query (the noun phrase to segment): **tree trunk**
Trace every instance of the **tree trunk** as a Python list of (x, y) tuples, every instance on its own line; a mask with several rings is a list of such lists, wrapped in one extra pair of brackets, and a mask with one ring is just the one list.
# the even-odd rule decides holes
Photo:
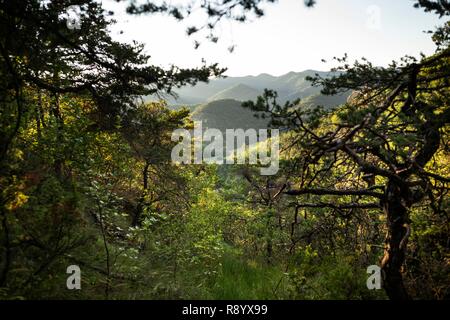
[(388, 296), (392, 300), (409, 300), (410, 296), (407, 292), (403, 282), (402, 273), (402, 269), (405, 259), (406, 245), (410, 230), (407, 206), (408, 192), (401, 189), (395, 182), (390, 181), (386, 189), (385, 198), (382, 204), (387, 217), (387, 224), (388, 230), (385, 242), (385, 252), (381, 264), (381, 268), (383, 272), (383, 286)]
[(147, 191), (148, 187), (148, 174), (150, 163), (146, 162), (146, 163), (143, 170), (143, 187), (144, 191)]
[(138, 201), (138, 202), (133, 219), (132, 224), (132, 226), (141, 226), (141, 215), (142, 213), (145, 200), (145, 197), (147, 193), (148, 187), (148, 174), (150, 163), (146, 162), (146, 163), (143, 170), (143, 192), (141, 196)]
[(7, 278), (8, 274), (10, 270), (11, 262), (11, 245), (10, 238), (9, 227), (7, 219), (7, 213), (4, 206), (5, 202), (3, 199), (2, 195), (0, 195), (0, 217), (2, 221), (1, 225), (3, 230), (4, 239), (3, 240), (4, 254), (2, 254), (2, 260), (0, 264), (1, 269), (0, 270), (0, 287), (6, 286)]

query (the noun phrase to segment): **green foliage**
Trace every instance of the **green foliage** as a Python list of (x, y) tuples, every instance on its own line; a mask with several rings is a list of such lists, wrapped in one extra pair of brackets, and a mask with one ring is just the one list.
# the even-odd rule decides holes
[[(310, 96), (299, 103), (277, 104), (278, 93), (267, 89), (256, 101), (243, 104), (253, 110), (242, 109), (240, 101), (222, 100), (199, 106), (191, 116), (188, 109), (171, 108), (163, 101), (142, 104), (138, 97), (171, 92), (173, 88), (205, 81), (224, 72), (215, 65), (192, 69), (163, 69), (149, 64), (140, 44), (121, 44), (111, 39), (108, 29), (112, 22), (97, 1), (79, 1), (86, 19), (78, 33), (67, 29), (62, 17), (69, 3), (25, 0), (0, 2), (0, 94), (0, 299), (387, 299), (385, 292), (366, 289), (367, 267), (378, 263), (383, 250), (384, 233), (388, 232), (386, 252), (395, 245), (405, 251), (405, 264), (401, 265), (406, 287), (413, 298), (448, 299), (450, 294), (448, 195), (449, 156), (448, 143), (449, 94), (448, 23), (433, 35), (439, 47), (437, 53), (418, 62), (409, 56), (387, 68), (376, 68), (366, 61), (344, 66), (332, 74), (318, 73), (313, 83), (322, 85), (323, 93), (344, 93), (339, 98), (320, 95), (305, 79), (317, 72), (291, 73), (276, 78), (266, 75), (239, 79), (260, 89), (269, 82), (287, 90), (279, 94), (283, 101)], [(256, 110), (286, 131), (282, 136), (283, 155), (278, 176), (255, 176), (252, 166), (177, 165), (170, 162), (171, 132), (177, 128), (192, 128), (192, 119), (207, 120), (206, 126), (218, 128), (266, 128), (267, 120), (253, 117)], [(219, 1), (205, 7), (209, 18), (244, 21), (249, 12), (261, 17), (261, 1)], [(167, 13), (181, 20), (185, 15), (184, 8), (150, 3), (141, 7), (130, 3), (130, 13)], [(82, 291), (66, 289), (67, 266), (75, 264), (82, 269)], [(209, 97), (230, 86), (226, 79), (216, 79), (211, 90), (201, 86), (191, 89)], [(419, 6), (448, 16), (443, 2), (419, 1)], [(230, 90), (238, 96), (251, 96), (255, 91), (243, 85)], [(344, 105), (335, 109), (330, 106), (344, 101), (349, 90), (355, 90)], [(400, 222), (401, 237), (393, 237), (393, 227)], [(191, 27), (188, 32), (194, 34), (199, 28)], [(402, 238), (399, 244), (388, 240)], [(208, 37), (217, 42), (212, 32)]]
[(386, 299), (384, 292), (367, 290), (365, 286), (367, 278), (366, 270), (367, 266), (359, 263), (351, 253), (339, 253), (323, 257), (319, 257), (318, 252), (313, 250), (310, 245), (296, 255), (295, 259), (298, 263), (296, 268), (289, 272), (288, 278), (293, 287), (293, 294), (296, 299), (314, 299), (351, 300), (357, 300)]
[(264, 262), (260, 262), (253, 260), (246, 260), (243, 256), (231, 251), (225, 254), (221, 262), (221, 269), (216, 280), (213, 285), (207, 298), (228, 300), (239, 299), (253, 299), (257, 300), (289, 298), (284, 282), (280, 287), (278, 283), (284, 276), (282, 271), (279, 267), (267, 266)]
[[(233, 128), (250, 129), (248, 128), (260, 129), (267, 128), (268, 121), (263, 119), (257, 119), (252, 111), (243, 109), (240, 101), (229, 99), (219, 100), (207, 103), (196, 108), (192, 116), (193, 120), (202, 121), (203, 128), (216, 128), (224, 132), (226, 129)], [(235, 116), (239, 113), (239, 117)]]

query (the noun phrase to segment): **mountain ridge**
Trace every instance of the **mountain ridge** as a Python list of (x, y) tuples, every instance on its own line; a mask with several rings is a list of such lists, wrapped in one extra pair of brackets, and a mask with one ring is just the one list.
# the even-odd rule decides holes
[[(248, 99), (249, 95), (251, 99), (256, 98), (253, 94), (248, 95), (244, 92), (254, 90), (241, 90), (245, 93), (240, 97), (233, 87), (240, 84), (251, 88), (258, 92), (262, 93), (264, 89), (270, 89), (278, 92), (279, 102), (283, 103), (288, 100), (294, 100), (298, 98), (303, 98), (313, 94), (320, 93), (320, 87), (313, 87), (310, 82), (306, 80), (306, 76), (312, 76), (316, 74), (323, 76), (329, 76), (332, 72), (308, 69), (300, 72), (291, 71), (280, 76), (274, 76), (267, 73), (262, 73), (256, 76), (252, 75), (236, 77), (227, 77), (211, 79), (208, 83), (199, 83), (193, 86), (188, 85), (174, 90), (178, 97), (177, 99), (171, 98), (167, 99), (169, 104), (176, 106), (184, 105), (201, 104), (216, 99), (218, 100), (231, 98), (243, 101)], [(145, 100), (152, 100), (151, 96), (147, 99)]]
[(239, 83), (231, 87), (221, 91), (217, 93), (212, 97), (208, 98), (207, 102), (226, 99), (232, 99), (240, 101), (253, 100), (257, 98), (257, 96), (262, 94), (262, 92), (250, 86), (240, 83)]

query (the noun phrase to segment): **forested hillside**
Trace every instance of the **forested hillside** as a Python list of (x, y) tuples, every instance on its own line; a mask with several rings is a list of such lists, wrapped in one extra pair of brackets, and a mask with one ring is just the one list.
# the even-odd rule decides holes
[[(99, 1), (78, 1), (0, 0), (0, 299), (412, 299), (450, 299), (450, 231), (449, 206), (450, 162), (449, 130), (450, 120), (450, 7), (448, 1), (415, 1), (418, 10), (442, 16), (443, 24), (430, 34), (437, 48), (433, 54), (419, 58), (407, 56), (382, 68), (362, 59), (354, 63), (337, 57), (337, 67), (327, 72), (291, 72), (280, 77), (268, 75), (222, 78), (226, 69), (214, 63), (196, 68), (164, 68), (154, 65), (140, 43), (126, 44), (114, 40), (109, 30), (112, 18)], [(179, 164), (171, 160), (171, 153), (177, 142), (171, 136), (176, 129), (192, 130), (194, 120), (203, 120), (206, 128), (280, 129), (280, 170), (274, 175), (261, 175), (258, 164)], [(246, 22), (245, 16), (259, 17), (261, 1), (206, 1), (204, 30), (213, 32), (215, 20), (228, 19)], [(166, 14), (181, 21), (188, 12), (172, 4), (139, 6), (135, 1), (126, 1), (131, 20), (134, 14)], [(77, 28), (69, 28), (64, 14), (71, 3), (82, 7), (83, 23)], [(375, 265), (381, 269), (382, 290), (369, 290), (367, 267)], [(68, 290), (68, 266), (77, 266), (81, 271), (81, 290)], [(175, 92), (183, 101), (177, 104), (171, 99), (149, 102), (148, 97), (168, 96)], [(180, 104), (199, 106), (184, 109)]]
[(269, 120), (258, 117), (255, 116), (254, 112), (242, 108), (242, 102), (231, 99), (227, 99), (225, 100), (218, 100), (197, 107), (192, 114), (192, 119), (198, 121), (202, 121), (204, 128), (215, 128), (225, 132), (226, 129), (235, 129), (239, 128), (246, 129), (260, 129), (268, 127)]

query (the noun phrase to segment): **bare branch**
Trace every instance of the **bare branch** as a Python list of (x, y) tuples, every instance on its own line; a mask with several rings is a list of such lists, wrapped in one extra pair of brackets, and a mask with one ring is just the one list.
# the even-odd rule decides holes
[(376, 197), (381, 199), (384, 195), (381, 193), (372, 191), (368, 189), (349, 189), (345, 190), (345, 189), (341, 190), (335, 189), (313, 188), (303, 188), (305, 189), (289, 190), (284, 192), (285, 194), (290, 195), (295, 195), (293, 196), (300, 195), (308, 194), (319, 195), (356, 195)]

